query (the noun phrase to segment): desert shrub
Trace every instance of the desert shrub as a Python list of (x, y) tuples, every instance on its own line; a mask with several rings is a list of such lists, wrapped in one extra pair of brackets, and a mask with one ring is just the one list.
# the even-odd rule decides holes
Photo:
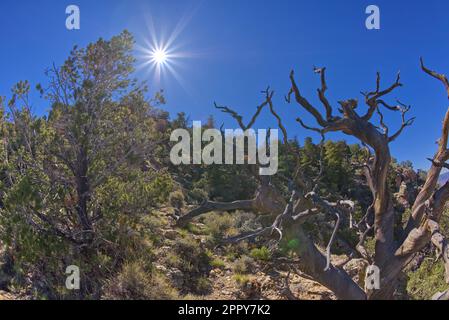
[[(64, 270), (69, 265), (78, 265), (82, 273), (81, 298), (94, 300), (100, 296), (103, 282), (118, 271), (124, 261), (135, 261), (140, 255), (144, 261), (148, 251), (148, 228), (143, 227), (141, 218), (167, 202), (169, 194), (173, 189), (173, 182), (167, 170), (153, 170), (147, 163), (159, 160), (156, 152), (150, 153), (148, 148), (160, 140), (161, 134), (157, 129), (156, 108), (152, 104), (162, 103), (162, 95), (150, 102), (147, 98), (146, 89), (132, 79), (133, 67), (132, 47), (134, 42), (131, 35), (126, 31), (108, 40), (102, 39), (83, 48), (74, 48), (65, 62), (54, 73), (64, 75), (58, 83), (51, 81), (52, 75), (48, 74), (48, 93), (64, 86), (73, 100), (64, 106), (55, 95), (42, 93), (50, 107), (48, 115), (43, 117), (33, 114), (19, 102), (30, 94), (29, 82), (21, 82), (14, 86), (10, 107), (16, 111), (11, 119), (0, 110), (1, 138), (7, 140), (8, 162), (0, 161), (0, 192), (2, 196), (0, 210), (0, 239), (6, 248), (14, 253), (15, 282), (42, 298), (72, 298), (71, 294), (61, 290), (65, 282)], [(74, 83), (69, 79), (90, 79)], [(97, 98), (100, 89), (102, 100)], [(73, 86), (67, 87), (69, 81)]]
[(211, 269), (211, 258), (207, 251), (195, 240), (191, 238), (186, 237), (176, 240), (172, 247), (173, 251), (168, 253), (165, 258), (165, 262), (169, 267), (177, 269), (182, 272), (183, 282), (182, 293), (185, 294), (191, 293), (198, 294), (205, 294), (210, 288), (210, 284), (207, 284), (208, 281), (206, 277)]
[[(342, 228), (342, 230), (339, 230), (338, 234), (341, 239), (347, 243), (348, 243), (354, 247), (356, 246), (359, 240), (359, 236), (356, 231), (354, 227), (353, 229), (347, 228)], [(339, 245), (339, 241), (337, 241), (335, 246), (334, 247), (334, 254), (343, 254), (347, 253), (347, 248), (343, 246)], [(330, 240), (330, 235), (329, 238)]]
[(193, 202), (200, 203), (209, 198), (207, 192), (202, 189), (198, 188), (193, 188), (192, 190), (188, 192), (188, 196), (191, 201)]
[(233, 263), (233, 271), (237, 274), (243, 274), (253, 271), (251, 270), (254, 266), (254, 260), (250, 257), (246, 256), (242, 256)]
[(155, 245), (160, 245), (163, 243), (164, 239), (161, 229), (166, 226), (166, 221), (158, 215), (154, 214), (147, 214), (149, 215), (144, 215), (136, 226), (136, 228), (142, 241), (150, 242)]
[(152, 270), (147, 270), (144, 263), (137, 261), (138, 262), (125, 263), (119, 273), (114, 277), (108, 280), (105, 285), (103, 298), (110, 300), (173, 300), (179, 298), (177, 291), (172, 287), (164, 276)]
[(416, 300), (429, 300), (435, 293), (440, 292), (447, 290), (447, 285), (445, 282), (445, 272), (443, 264), (439, 261), (435, 263), (432, 258), (426, 258), (421, 265), (422, 266), (412, 273), (412, 271), (408, 272), (407, 291), (409, 298)]
[(169, 198), (169, 202), (172, 207), (179, 209), (181, 209), (184, 205), (185, 200), (184, 195), (181, 191), (178, 190), (171, 193), (170, 192)]
[(227, 213), (212, 213), (214, 214), (207, 215), (204, 219), (204, 223), (208, 229), (213, 240), (221, 239), (227, 236), (233, 235), (237, 232), (235, 228), (236, 220), (235, 216), (231, 214)]
[[(201, 220), (204, 224), (210, 237), (208, 239), (209, 245), (214, 246), (223, 239), (235, 236), (238, 234), (252, 231), (260, 229), (261, 227), (260, 223), (256, 222), (255, 215), (251, 213), (237, 211), (232, 213), (224, 212), (217, 212), (209, 214), (201, 218)], [(245, 247), (247, 242), (242, 242)]]
[(234, 213), (233, 214), (235, 220), (234, 225), (235, 229), (236, 228), (243, 232), (251, 231), (260, 229), (263, 226), (257, 221), (255, 213), (250, 212), (240, 211), (238, 211)]
[(185, 228), (186, 230), (195, 235), (208, 235), (210, 234), (208, 228), (202, 225), (199, 225), (195, 223), (188, 223)]
[(234, 275), (234, 279), (238, 285), (242, 287), (249, 283), (251, 279), (248, 275), (239, 274), (235, 274), (237, 275)]
[(264, 247), (252, 249), (250, 254), (252, 258), (256, 259), (254, 260), (265, 261), (269, 261), (271, 258), (271, 252), (267, 247), (263, 246)]
[(249, 254), (249, 246), (248, 242), (244, 241), (236, 244), (226, 245), (228, 246), (223, 247), (225, 257), (230, 261), (232, 262), (241, 257)]
[(237, 166), (215, 165), (205, 167), (199, 180), (195, 181), (193, 185), (196, 187), (206, 191), (208, 198), (218, 201), (234, 201), (237, 199), (248, 199), (252, 197), (257, 186), (253, 175), (250, 170), (250, 166)]
[(191, 272), (200, 272), (204, 271), (208, 269), (210, 265), (210, 258), (205, 250), (200, 245), (200, 243), (193, 239), (189, 238), (181, 238), (175, 243), (173, 248), (176, 255), (180, 257), (181, 265), (177, 265), (182, 271)]
[(220, 268), (220, 269), (225, 267), (225, 262), (222, 260), (218, 258), (213, 258), (210, 263), (211, 266), (215, 268)]
[(194, 293), (199, 294), (205, 294), (209, 293), (212, 287), (211, 284), (210, 280), (205, 276), (201, 276), (194, 279), (193, 288), (192, 287)]

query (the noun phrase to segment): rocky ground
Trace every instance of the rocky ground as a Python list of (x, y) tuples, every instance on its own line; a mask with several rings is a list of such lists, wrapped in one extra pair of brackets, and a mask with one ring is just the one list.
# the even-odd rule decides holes
[[(254, 274), (250, 274), (248, 283), (244, 285), (239, 284), (236, 280), (230, 264), (224, 267), (213, 269), (210, 273), (209, 278), (212, 284), (212, 289), (209, 294), (201, 297), (194, 297), (209, 300), (238, 300), (242, 299), (261, 300), (334, 300), (335, 296), (327, 289), (319, 284), (304, 277), (294, 274), (289, 274), (285, 271), (278, 271), (270, 267), (268, 270), (256, 270)], [(22, 300), (28, 298), (16, 294), (0, 291), (0, 301), (9, 300)], [(286, 280), (288, 276), (288, 286)]]
[[(209, 300), (237, 300), (241, 299), (260, 300), (332, 300), (336, 299), (333, 293), (326, 288), (314, 281), (309, 280), (306, 275), (299, 274), (300, 270), (293, 270), (292, 268), (281, 263), (269, 261), (269, 262), (256, 261), (252, 268), (247, 271), (244, 276), (247, 283), (243, 284), (238, 282), (234, 268), (234, 262), (227, 259), (223, 252), (215, 249), (213, 258), (223, 262), (222, 266), (214, 268), (209, 272), (208, 277), (212, 284), (212, 289), (210, 293), (198, 298)], [(160, 263), (156, 268), (170, 278), (175, 283), (182, 280), (182, 273), (178, 270), (172, 269), (162, 262), (164, 256), (170, 249), (172, 245), (171, 242), (176, 240), (180, 235), (178, 230), (171, 229), (167, 229), (163, 231), (166, 246), (156, 255), (160, 257)], [(364, 277), (364, 273), (366, 266), (362, 260), (354, 259), (349, 262), (344, 268), (355, 281), (359, 282)], [(346, 260), (347, 256), (342, 256), (332, 255), (333, 264)], [(200, 235), (190, 235), (199, 243), (205, 243), (207, 237)], [(202, 229), (201, 224), (196, 224), (197, 228)], [(182, 282), (176, 287), (183, 287)]]
[[(336, 298), (333, 293), (326, 288), (314, 281), (309, 280), (307, 276), (289, 272), (278, 265), (270, 263), (261, 268), (257, 268), (254, 272), (250, 274), (250, 281), (243, 287), (236, 282), (231, 266), (227, 264), (224, 268), (215, 269), (211, 271), (210, 278), (213, 284), (213, 292), (203, 298), (212, 300), (229, 299), (280, 300), (335, 300)], [(354, 280), (360, 282), (366, 267), (361, 260), (355, 259), (349, 263), (344, 267)], [(333, 260), (336, 262), (346, 258), (345, 256), (333, 256)]]
[[(187, 296), (186, 299), (225, 300), (239, 300), (243, 299), (256, 300), (334, 300), (335, 296), (328, 289), (313, 281), (309, 280), (307, 276), (294, 269), (295, 264), (287, 265), (274, 259), (267, 261), (254, 261), (244, 274), (244, 282), (238, 276), (235, 271), (235, 260), (229, 259), (221, 250), (208, 250), (214, 254), (211, 258), (221, 262), (221, 265), (208, 270), (207, 277), (211, 286), (207, 294), (198, 296)], [(166, 257), (181, 236), (182, 231), (171, 228), (167, 223), (161, 232), (163, 243), (156, 253), (159, 258), (155, 263), (156, 269), (169, 278), (174, 287), (182, 289), (185, 284), (185, 275), (178, 269), (169, 266), (166, 262)], [(345, 268), (351, 276), (358, 282), (361, 278), (366, 266), (360, 261), (356, 259), (347, 264)], [(2, 286), (0, 290), (0, 300), (16, 300), (27, 299), (26, 295), (16, 294), (4, 291), (6, 287)], [(206, 247), (206, 236), (190, 234), (187, 236), (204, 248)], [(346, 256), (333, 256), (332, 259), (334, 263), (344, 260)]]
[(230, 272), (223, 271), (216, 269), (211, 274), (211, 279), (213, 282), (213, 292), (204, 299), (216, 300), (227, 299), (225, 300), (244, 299), (267, 300), (283, 300), (287, 299), (310, 300), (331, 300), (335, 298), (331, 292), (317, 283), (295, 275), (289, 277), (288, 288), (285, 284), (285, 278), (288, 274), (277, 273), (269, 274), (262, 272), (258, 272), (251, 276), (251, 281), (243, 288), (237, 284)]

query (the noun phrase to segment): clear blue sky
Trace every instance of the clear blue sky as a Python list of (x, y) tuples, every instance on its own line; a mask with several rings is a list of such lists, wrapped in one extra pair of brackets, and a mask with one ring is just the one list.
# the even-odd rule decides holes
[[(301, 140), (310, 133), (300, 130), (294, 120), (297, 115), (304, 114), (297, 106), (285, 104), (283, 97), (289, 89), (288, 74), (294, 67), (303, 92), (315, 102), (319, 81), (312, 71), (314, 65), (328, 67), (329, 96), (335, 106), (337, 99), (362, 98), (359, 92), (375, 88), (375, 71), (381, 71), (384, 86), (390, 84), (398, 70), (402, 70), (402, 81), (405, 86), (390, 96), (390, 103), (398, 98), (414, 107), (411, 112), (418, 120), (392, 146), (393, 155), (400, 160), (411, 159), (417, 168), (428, 168), (426, 158), (433, 155), (444, 112), (449, 103), (440, 84), (419, 71), (419, 56), (424, 56), (428, 66), (449, 73), (449, 2), (444, 0), (410, 1), (375, 1), (227, 0), (205, 0), (201, 1), (179, 0), (71, 0), (1, 0), (0, 38), (2, 42), (0, 53), (0, 94), (9, 96), (11, 86), (19, 80), (29, 80), (33, 85), (45, 81), (44, 70), (54, 62), (60, 65), (74, 44), (84, 45), (101, 37), (108, 38), (127, 28), (134, 34), (139, 45), (143, 45), (151, 36), (149, 20), (153, 21), (155, 35), (166, 38), (179, 25), (182, 30), (174, 43), (180, 52), (189, 52), (191, 57), (178, 59), (175, 68), (182, 81), (166, 73), (161, 83), (153, 85), (151, 71), (140, 68), (136, 74), (141, 80), (148, 80), (152, 90), (165, 89), (168, 102), (166, 109), (173, 115), (180, 111), (188, 113), (192, 120), (206, 120), (209, 114), (215, 114), (219, 123), (225, 120), (226, 127), (234, 127), (234, 123), (213, 109), (213, 101), (232, 106), (248, 117), (262, 98), (259, 92), (269, 85), (277, 92), (276, 108), (284, 117), (290, 132)], [(68, 31), (65, 27), (65, 8), (70, 4), (79, 5), (81, 12), (81, 31)], [(371, 32), (365, 28), (365, 8), (370, 4), (379, 5), (381, 12), (381, 30)], [(45, 113), (49, 106), (35, 95), (33, 101), (36, 112)], [(259, 126), (274, 126), (267, 115), (260, 119)], [(399, 125), (398, 115), (392, 113), (389, 117), (392, 128)], [(331, 138), (342, 138), (338, 135)]]

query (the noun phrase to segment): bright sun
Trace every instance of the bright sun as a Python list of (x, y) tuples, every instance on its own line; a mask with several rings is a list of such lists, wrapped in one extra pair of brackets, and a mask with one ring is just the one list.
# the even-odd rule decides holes
[(139, 64), (138, 68), (144, 68), (153, 75), (155, 85), (159, 86), (163, 77), (172, 76), (184, 89), (186, 85), (177, 70), (183, 66), (183, 59), (193, 57), (193, 52), (181, 52), (182, 43), (176, 43), (178, 38), (190, 21), (196, 9), (192, 11), (186, 13), (177, 24), (171, 33), (157, 34), (158, 29), (149, 13), (147, 21), (148, 34), (145, 36), (142, 45), (136, 44), (136, 48), (141, 54), (141, 59), (138, 59)]
[(159, 65), (166, 63), (168, 59), (168, 56), (166, 51), (159, 49), (152, 52), (152, 61)]

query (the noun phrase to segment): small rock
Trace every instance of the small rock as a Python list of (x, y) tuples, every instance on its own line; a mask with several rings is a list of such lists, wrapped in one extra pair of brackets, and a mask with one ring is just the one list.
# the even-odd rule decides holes
[(167, 268), (165, 266), (161, 265), (155, 265), (155, 269), (166, 274), (167, 272)]
[(168, 278), (172, 281), (173, 285), (178, 288), (182, 288), (184, 283), (184, 276), (182, 272), (178, 269), (170, 269), (167, 274)]
[(164, 237), (171, 240), (175, 240), (179, 235), (179, 232), (175, 230), (171, 229), (167, 230), (165, 230), (163, 234)]

